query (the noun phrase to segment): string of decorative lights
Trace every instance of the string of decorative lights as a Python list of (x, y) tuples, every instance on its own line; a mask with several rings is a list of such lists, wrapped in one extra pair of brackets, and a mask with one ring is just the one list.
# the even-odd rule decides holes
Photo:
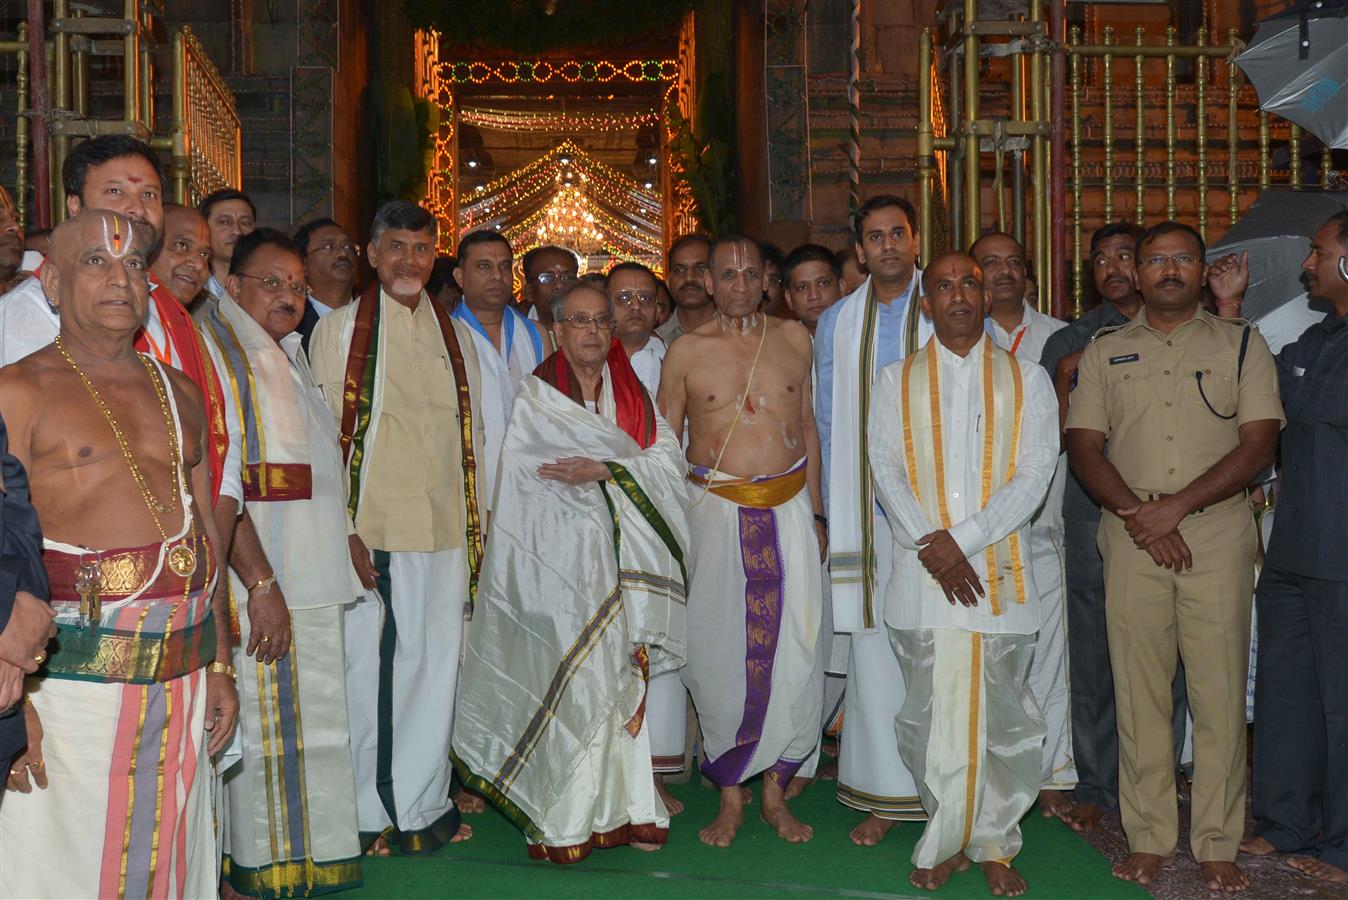
[(548, 60), (504, 61), (458, 61), (441, 63), (441, 77), (450, 82), (480, 84), (492, 82), (541, 84), (556, 81), (568, 83), (606, 83), (621, 79), (632, 83), (673, 81), (679, 77), (679, 61), (672, 59), (616, 60), (587, 60), (553, 62)]
[(462, 107), (459, 111), (460, 122), (469, 125), (513, 131), (542, 132), (603, 131), (630, 131), (658, 125), (661, 119), (656, 112), (624, 113), (577, 113), (524, 111), (471, 107)]

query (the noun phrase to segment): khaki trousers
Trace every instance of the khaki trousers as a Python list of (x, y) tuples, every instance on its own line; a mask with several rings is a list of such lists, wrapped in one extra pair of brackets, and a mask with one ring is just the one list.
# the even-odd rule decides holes
[(1243, 828), (1246, 792), (1246, 741), (1245, 698), (1256, 538), (1252, 518), (1243, 497), (1185, 519), (1179, 529), (1193, 556), (1194, 569), (1179, 574), (1155, 564), (1148, 553), (1135, 547), (1119, 517), (1104, 513), (1098, 542), (1104, 563), (1107, 627), (1116, 698), (1120, 765), (1120, 813), (1131, 851), (1170, 856), (1178, 844), (1178, 814), (1172, 743), (1172, 683), (1179, 657), (1183, 658), (1195, 735), (1190, 846), (1197, 861), (1234, 861)]

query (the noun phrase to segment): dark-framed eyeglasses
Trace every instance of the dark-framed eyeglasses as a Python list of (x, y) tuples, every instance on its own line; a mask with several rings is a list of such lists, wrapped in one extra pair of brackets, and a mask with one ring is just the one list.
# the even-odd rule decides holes
[(614, 325), (614, 318), (608, 315), (592, 316), (585, 314), (575, 314), (560, 319), (578, 330), (587, 330), (592, 327), (600, 331), (611, 331)]
[(236, 273), (238, 277), (259, 281), (269, 293), (277, 294), (287, 289), (293, 294), (302, 298), (307, 295), (307, 285), (303, 282), (287, 282), (273, 275), (259, 276), (246, 273)]

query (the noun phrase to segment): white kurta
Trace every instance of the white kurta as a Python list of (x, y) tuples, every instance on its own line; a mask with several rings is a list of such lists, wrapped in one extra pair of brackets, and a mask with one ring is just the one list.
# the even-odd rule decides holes
[[(1021, 849), (1018, 823), (1037, 793), (1044, 725), (1026, 682), (1039, 615), (1033, 566), (1023, 569), (1024, 594), (1005, 587), (999, 614), (986, 598), (973, 608), (952, 603), (919, 561), (917, 539), (940, 529), (920, 504), (907, 461), (903, 366), (896, 363), (882, 372), (874, 394), (879, 408), (897, 410), (897, 415), (871, 418), (869, 455), (877, 492), (893, 530), (895, 561), (886, 599), (885, 620), (904, 671), (908, 694), (896, 724), (900, 751), (916, 779), (931, 820), (914, 850), (913, 865), (930, 868), (962, 850), (975, 862), (1010, 859)], [(996, 424), (983, 421), (985, 350), (986, 335), (962, 358), (935, 340), (924, 351), (934, 355), (940, 431), (938, 467), (951, 534), (985, 588), (990, 585), (986, 549), (1016, 533), (1024, 547), (1029, 521), (1044, 500), (1057, 456), (1057, 408), (1050, 382), (1038, 364), (1012, 358), (1009, 364), (1019, 367), (1023, 401), (1017, 416), (999, 416)], [(983, 503), (985, 457), (992, 454), (985, 423), (1003, 443), (1017, 418), (1020, 426), (1012, 476)], [(922, 484), (923, 497), (933, 504), (935, 485)], [(933, 452), (932, 444), (924, 441), (916, 459)]]
[[(1018, 359), (1024, 387), (1023, 418), (1013, 478), (992, 495), (985, 507), (980, 508), (983, 458), (983, 338), (962, 358), (935, 340), (927, 346), (939, 360), (943, 459), (951, 533), (983, 584), (987, 586), (986, 548), (1014, 532), (1025, 545), (1029, 522), (1045, 498), (1058, 455), (1057, 400), (1047, 376), (1038, 364)], [(951, 604), (918, 559), (917, 539), (942, 527), (927, 517), (912, 488), (904, 453), (904, 425), (901, 401), (902, 363), (884, 368), (874, 391), (876, 408), (896, 410), (895, 415), (870, 417), (870, 458), (878, 497), (887, 514), (896, 546), (893, 573), (886, 593), (885, 622), (897, 629), (951, 628), (988, 633), (1036, 634), (1039, 629), (1038, 591), (1032, 567), (1025, 570), (1027, 603), (1006, 602), (1001, 615), (993, 616), (986, 603), (973, 607)]]
[[(1065, 580), (1062, 509), (1068, 465), (1065, 452), (1059, 456), (1047, 498), (1032, 520), (1029, 531), (1029, 563), (1034, 570), (1040, 598), (1041, 623), (1030, 671), (1030, 687), (1045, 717), (1047, 732), (1043, 757), (1043, 788), (1068, 791), (1076, 786), (1077, 775), (1072, 753), (1070, 698), (1066, 617), (1064, 612)], [(1021, 326), (1008, 333), (990, 316), (987, 321), (989, 332), (999, 347), (1028, 362), (1037, 362), (1050, 335), (1067, 326), (1065, 322), (1044, 314), (1027, 304)]]
[(496, 493), (498, 462), (514, 399), (521, 380), (541, 363), (529, 332), (535, 326), (521, 316), (515, 316), (513, 340), (500, 348), (475, 327), (466, 327), (475, 345), (481, 373), (480, 412), (485, 433), (483, 463), (479, 470), (484, 484), (483, 492), (487, 509), (491, 509)]

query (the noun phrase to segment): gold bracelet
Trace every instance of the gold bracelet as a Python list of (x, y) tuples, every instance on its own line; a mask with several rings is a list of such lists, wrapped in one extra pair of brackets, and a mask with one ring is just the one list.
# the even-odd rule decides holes
[(229, 664), (218, 661), (214, 661), (207, 665), (206, 670), (207, 674), (222, 674), (227, 676), (232, 679), (235, 679), (237, 674), (235, 668)]
[(255, 593), (260, 592), (265, 592), (271, 588), (277, 581), (276, 577), (274, 574), (261, 579), (248, 588), (248, 595), (251, 596)]

